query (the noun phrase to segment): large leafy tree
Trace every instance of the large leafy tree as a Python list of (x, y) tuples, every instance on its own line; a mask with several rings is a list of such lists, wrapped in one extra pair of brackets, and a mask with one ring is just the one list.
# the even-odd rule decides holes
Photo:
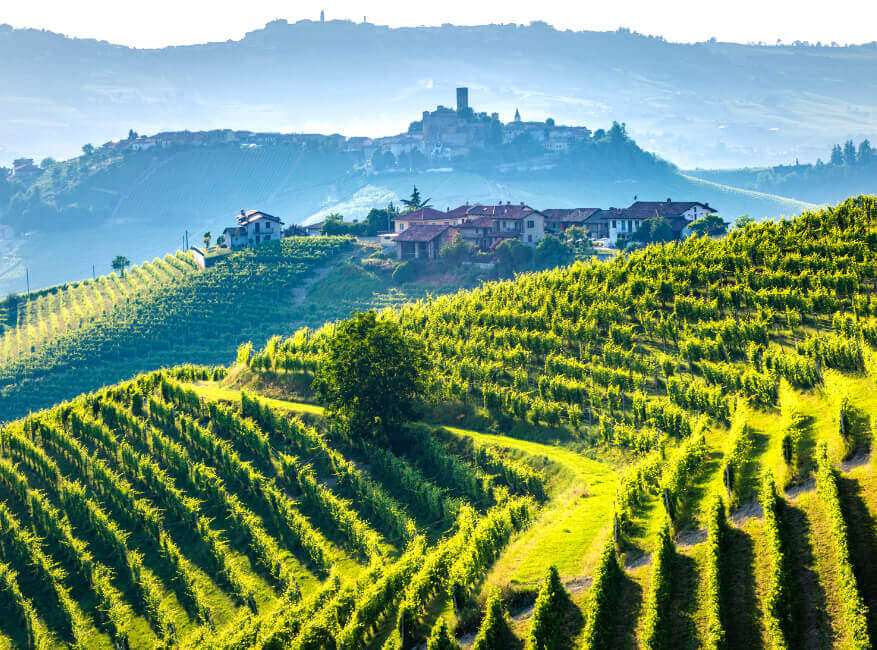
[(427, 361), (422, 345), (415, 337), (404, 334), (397, 323), (378, 319), (372, 311), (359, 314), (337, 325), (325, 348), (313, 381), (313, 387), (317, 395), (327, 406), (328, 411), (352, 437), (370, 437), (386, 441), (403, 424), (415, 416), (417, 400), (424, 393), (424, 378)]
[(666, 218), (662, 217), (655, 217), (643, 220), (638, 229), (633, 234), (632, 239), (644, 243), (658, 243), (671, 241), (675, 239), (676, 235)]
[(711, 214), (694, 221), (689, 226), (691, 232), (698, 235), (717, 236), (723, 235), (727, 233), (727, 224), (719, 215)]
[(553, 235), (546, 235), (537, 245), (534, 252), (534, 262), (536, 267), (545, 269), (565, 265), (572, 259), (572, 249), (566, 242), (562, 241), (557, 237)]
[(121, 276), (124, 276), (125, 268), (131, 265), (130, 261), (127, 257), (119, 255), (114, 258), (111, 263), (111, 266), (114, 271), (119, 272)]
[(495, 255), (498, 267), (501, 273), (508, 275), (514, 272), (528, 268), (532, 261), (533, 253), (532, 249), (523, 244), (519, 239), (507, 239), (498, 244), (495, 250)]

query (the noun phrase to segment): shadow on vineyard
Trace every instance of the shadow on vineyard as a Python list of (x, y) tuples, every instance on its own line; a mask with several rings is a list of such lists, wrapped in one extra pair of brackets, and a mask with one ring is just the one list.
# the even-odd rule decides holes
[[(608, 262), (589, 261), (414, 302), (388, 301), (380, 312), (283, 333), (261, 346), (245, 343), (216, 366), (192, 364), (151, 371), (8, 423), (0, 432), (0, 594), (7, 616), (0, 631), (11, 643), (36, 647), (193, 646), (216, 648), (377, 648), (454, 647), (490, 648), (497, 637), (526, 648), (605, 647), (869, 647), (875, 621), (874, 529), (877, 518), (877, 463), (871, 453), (877, 398), (877, 198), (857, 197), (837, 206), (772, 223), (748, 224), (720, 238), (694, 238), (624, 254)], [(239, 304), (180, 259), (176, 273), (161, 265), (28, 301), (35, 313), (26, 331), (55, 369), (72, 362), (72, 348), (54, 344), (50, 303), (85, 316), (83, 304), (118, 295), (118, 330), (92, 342), (88, 318), (77, 334), (102, 357), (125, 352), (120, 342), (150, 320), (127, 283), (155, 283), (149, 303), (203, 285), (204, 292), (148, 332), (185, 337), (186, 313), (197, 313), (229, 345), (236, 320), (257, 321), (265, 304), (319, 265), (348, 249), (346, 240), (322, 239), (251, 252), (286, 268), (290, 279)], [(230, 263), (221, 282), (233, 282), (242, 269)]]

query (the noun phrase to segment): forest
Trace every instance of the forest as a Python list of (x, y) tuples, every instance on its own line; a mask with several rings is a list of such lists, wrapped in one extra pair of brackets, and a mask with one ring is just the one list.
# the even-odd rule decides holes
[(863, 196), (776, 222), (743, 222), (723, 237), (700, 236), (625, 253), (607, 262), (586, 261), (389, 307), (273, 338), (263, 347), (245, 343), (222, 366), (184, 365), (154, 370), (7, 423), (0, 433), (0, 597), (9, 615), (0, 619), (0, 636), (12, 646), (279, 648), (472, 648), (871, 647), (877, 616), (877, 466), (871, 453), (877, 397), (877, 197)]

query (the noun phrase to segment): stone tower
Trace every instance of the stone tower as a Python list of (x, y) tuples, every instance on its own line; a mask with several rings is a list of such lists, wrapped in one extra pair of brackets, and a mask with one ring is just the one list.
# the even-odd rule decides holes
[(468, 109), (468, 87), (459, 87), (456, 89), (457, 101), (457, 112), (462, 113)]

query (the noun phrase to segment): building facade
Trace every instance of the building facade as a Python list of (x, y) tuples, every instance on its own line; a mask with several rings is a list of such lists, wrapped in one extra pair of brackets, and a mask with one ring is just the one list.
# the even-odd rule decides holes
[(438, 259), (441, 248), (452, 242), (458, 236), (458, 231), (453, 227), (442, 225), (414, 225), (397, 234), (393, 240), (399, 261), (404, 261), (413, 259), (428, 260), (434, 260)]
[(283, 223), (280, 218), (257, 210), (244, 211), (242, 209), (236, 219), (237, 226), (225, 228), (223, 232), (226, 238), (228, 247), (234, 249), (242, 248), (251, 245), (259, 244), (267, 241), (281, 239), (282, 235)]

